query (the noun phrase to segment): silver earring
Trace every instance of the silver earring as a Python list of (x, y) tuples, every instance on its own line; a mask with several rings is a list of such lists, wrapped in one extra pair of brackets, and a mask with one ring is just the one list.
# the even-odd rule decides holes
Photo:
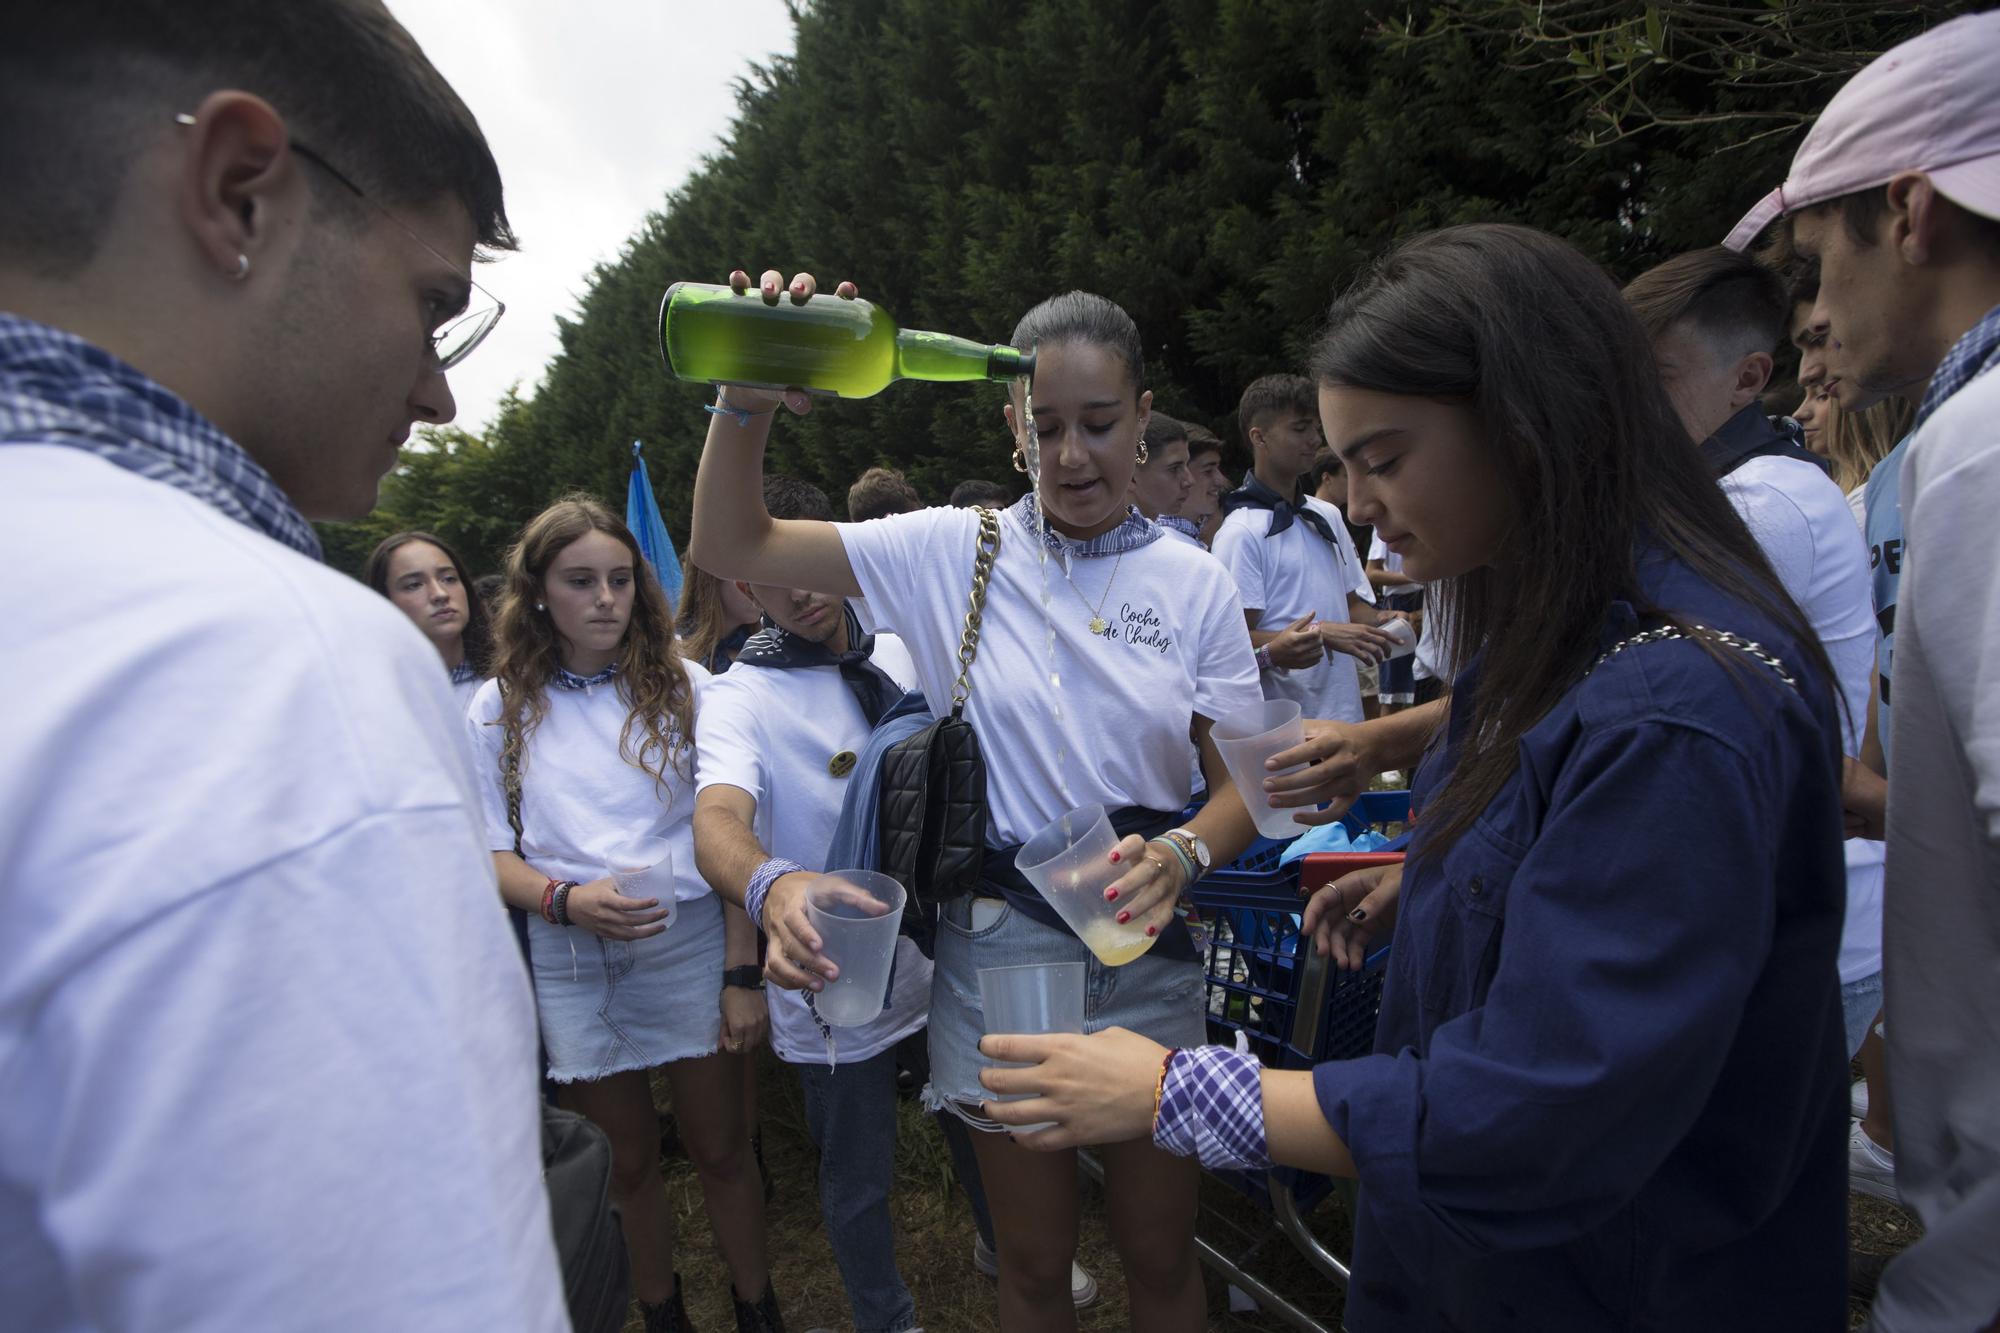
[(248, 277), (251, 267), (251, 262), (246, 253), (239, 252), (235, 270), (231, 277), (240, 282)]
[(535, 605), (535, 610), (538, 612), (545, 612), (546, 608), (543, 602), (538, 601)]

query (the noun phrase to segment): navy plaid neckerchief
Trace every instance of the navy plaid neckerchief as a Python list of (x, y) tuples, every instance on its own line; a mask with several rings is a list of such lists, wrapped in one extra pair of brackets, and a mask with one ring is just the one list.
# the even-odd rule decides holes
[(823, 643), (814, 643), (772, 624), (749, 638), (738, 655), (737, 663), (777, 669), (835, 666), (872, 729), (905, 692), (871, 658), (876, 636), (864, 632), (852, 605), (841, 603), (849, 650), (844, 654), (836, 654)]
[(317, 561), (322, 546), (313, 529), (269, 474), (237, 444), (178, 397), (127, 364), (75, 335), (0, 311), (0, 444), (58, 445), (81, 449), (127, 470), (185, 492), (230, 517)]
[(1289, 528), (1296, 519), (1301, 520), (1331, 545), (1339, 545), (1330, 524), (1324, 516), (1306, 505), (1303, 498), (1293, 500), (1280, 495), (1256, 477), (1254, 472), (1247, 476), (1242, 486), (1224, 496), (1220, 505), (1224, 515), (1241, 508), (1259, 508), (1272, 512), (1265, 536), (1275, 537)]
[(1072, 557), (1089, 558), (1119, 555), (1145, 546), (1161, 538), (1161, 530), (1134, 506), (1128, 505), (1125, 519), (1114, 528), (1085, 541), (1079, 541), (1065, 536), (1052, 527), (1043, 527), (1038, 521), (1038, 498), (1032, 490), (1009, 508), (1008, 513), (1030, 536), (1040, 531), (1049, 550), (1066, 561)]
[(1198, 541), (1200, 536), (1201, 525), (1198, 521), (1178, 515), (1162, 515), (1155, 521), (1159, 526), (1166, 528)]
[(462, 660), (459, 664), (451, 668), (450, 676), (451, 684), (456, 685), (470, 683), (481, 679), (477, 670), (471, 662)]
[(551, 682), (560, 688), (576, 691), (587, 690), (609, 681), (616, 675), (618, 667), (615, 661), (589, 677), (581, 676), (557, 666)]
[(1951, 347), (1931, 379), (1928, 389), (1911, 428), (1913, 434), (1945, 402), (1973, 379), (2000, 364), (2000, 305), (1989, 312)]

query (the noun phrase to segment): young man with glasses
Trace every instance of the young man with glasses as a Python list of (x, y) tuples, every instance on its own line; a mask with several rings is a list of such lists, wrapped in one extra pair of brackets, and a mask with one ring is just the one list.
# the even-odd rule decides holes
[(533, 1002), (495, 894), (451, 695), (424, 640), (387, 602), (321, 565), (311, 520), (361, 517), (413, 426), (453, 417), (444, 369), (463, 357), (495, 316), (466, 321), (474, 247), (511, 247), (498, 172), (472, 115), (375, 0), (214, 1), (194, 12), (165, 0), (76, 0), (10, 12), (0, 60), (0, 459), (0, 549), (15, 579), (0, 692), (10, 702), (0, 726), (0, 1020), (11, 1105), (0, 1138), (0, 1303), (24, 1328), (569, 1328), (541, 1172)]

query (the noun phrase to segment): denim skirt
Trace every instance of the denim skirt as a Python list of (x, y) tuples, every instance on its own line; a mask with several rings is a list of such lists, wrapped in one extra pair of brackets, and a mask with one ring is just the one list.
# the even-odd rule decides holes
[(716, 1052), (720, 1037), (719, 1001), (725, 952), (721, 901), (711, 893), (678, 903), (675, 919), (665, 932), (636, 942), (606, 940), (578, 926), (556, 927), (538, 918), (530, 918), (530, 959), (541, 1032), (548, 1059), (548, 1077), (557, 1082), (587, 1081)]
[(1004, 1128), (980, 1114), (980, 1104), (987, 1094), (979, 1081), (979, 1071), (996, 1063), (979, 1053), (978, 1043), (985, 1034), (978, 974), (979, 969), (1077, 960), (1085, 963), (1085, 1032), (1120, 1026), (1172, 1047), (1197, 1046), (1207, 1041), (1201, 964), (1146, 955), (1119, 967), (1103, 966), (1075, 935), (1034, 920), (1004, 902), (987, 901), (979, 930), (972, 927), (972, 897), (962, 897), (942, 905), (936, 939), (928, 1040), (931, 1075), (922, 1097), (928, 1109), (948, 1109), (974, 1128), (991, 1131)]

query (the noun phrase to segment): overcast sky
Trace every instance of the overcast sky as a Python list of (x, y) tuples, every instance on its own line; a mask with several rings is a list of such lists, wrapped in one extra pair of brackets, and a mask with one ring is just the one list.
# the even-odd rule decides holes
[(461, 428), (481, 433), (508, 387), (517, 382), (530, 397), (557, 348), (556, 315), (573, 315), (595, 264), (614, 258), (641, 221), (719, 145), (736, 110), (732, 81), (792, 48), (792, 27), (782, 0), (389, 0), (390, 7), (477, 116), (503, 174), (508, 212), (523, 247), (474, 275), (508, 307), (504, 319), (465, 364), (449, 373)]

